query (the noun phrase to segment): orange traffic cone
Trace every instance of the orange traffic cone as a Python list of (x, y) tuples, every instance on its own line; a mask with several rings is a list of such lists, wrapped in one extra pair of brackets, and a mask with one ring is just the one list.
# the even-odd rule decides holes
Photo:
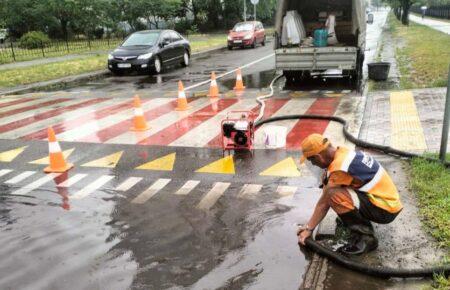
[(181, 81), (179, 81), (178, 86), (178, 93), (177, 108), (174, 110), (180, 111), (184, 111), (189, 109), (189, 106), (188, 106), (186, 97), (183, 84)]
[(145, 131), (149, 129), (146, 122), (144, 115), (143, 109), (142, 108), (140, 99), (138, 95), (134, 95), (134, 123), (132, 128), (130, 129), (133, 131)]
[(49, 152), (49, 161), (50, 165), (44, 169), (44, 172), (49, 173), (61, 173), (66, 171), (72, 168), (73, 164), (68, 163), (67, 164), (65, 160), (59, 144), (57, 140), (53, 129), (50, 126), (48, 129)]
[(214, 72), (212, 72), (211, 77), (211, 82), (208, 96), (211, 98), (215, 98), (219, 97), (219, 90), (216, 79), (216, 76)]
[(243, 83), (241, 70), (239, 67), (237, 70), (236, 82), (236, 86), (235, 84), (234, 90), (241, 91), (245, 89), (245, 87)]

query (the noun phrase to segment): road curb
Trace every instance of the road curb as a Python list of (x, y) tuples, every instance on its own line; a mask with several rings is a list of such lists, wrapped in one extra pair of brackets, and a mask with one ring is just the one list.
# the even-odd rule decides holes
[(105, 69), (105, 70), (96, 71), (77, 75), (70, 76), (52, 80), (35, 83), (2, 90), (0, 90), (0, 97), (10, 95), (27, 93), (32, 92), (39, 89), (48, 88), (55, 86), (66, 85), (97, 78), (109, 74), (109, 71)]

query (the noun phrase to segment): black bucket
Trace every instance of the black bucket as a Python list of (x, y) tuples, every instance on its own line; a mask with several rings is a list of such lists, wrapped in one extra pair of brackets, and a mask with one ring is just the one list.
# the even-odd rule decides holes
[(377, 81), (386, 81), (388, 77), (390, 68), (390, 63), (386, 62), (378, 62), (376, 63), (369, 63), (368, 66), (368, 71), (369, 79)]

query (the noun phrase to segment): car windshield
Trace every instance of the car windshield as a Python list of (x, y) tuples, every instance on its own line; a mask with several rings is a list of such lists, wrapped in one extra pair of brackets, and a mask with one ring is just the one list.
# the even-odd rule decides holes
[(237, 32), (245, 31), (249, 31), (253, 30), (253, 24), (249, 23), (239, 23), (241, 24), (236, 24), (233, 30)]
[(125, 47), (130, 46), (154, 46), (157, 41), (160, 33), (158, 32), (148, 32), (146, 33), (135, 33), (129, 36), (122, 45), (123, 46)]

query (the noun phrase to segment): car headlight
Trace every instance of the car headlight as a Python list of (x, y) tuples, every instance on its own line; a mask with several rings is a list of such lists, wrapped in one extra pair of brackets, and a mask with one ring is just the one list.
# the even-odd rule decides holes
[(228, 40), (231, 41), (232, 39), (232, 38), (229, 34), (228, 36)]
[(148, 53), (138, 56), (138, 59), (142, 59), (140, 60), (144, 59), (148, 59), (152, 57), (152, 53)]
[(247, 34), (246, 36), (245, 34), (244, 40), (248, 40), (252, 38), (254, 36), (251, 34)]
[(108, 54), (108, 60), (112, 60), (114, 57), (112, 54)]

